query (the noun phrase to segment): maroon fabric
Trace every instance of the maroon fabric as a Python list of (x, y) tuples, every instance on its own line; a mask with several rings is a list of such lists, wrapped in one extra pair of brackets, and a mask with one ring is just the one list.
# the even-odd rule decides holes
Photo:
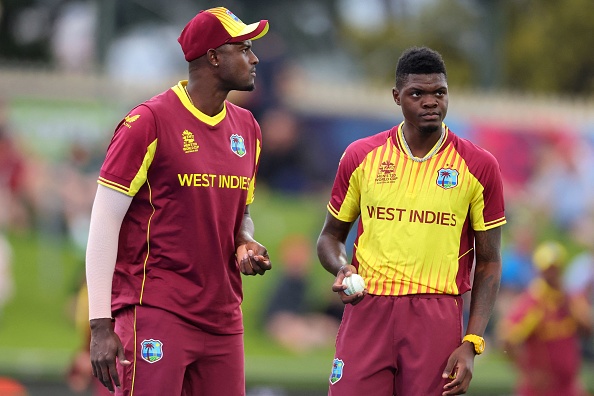
[[(148, 307), (139, 306), (127, 308), (116, 316), (115, 331), (119, 335), (125, 350), (126, 358), (131, 361), (132, 365), (125, 367), (118, 364), (118, 373), (122, 382), (122, 389), (115, 391), (117, 396), (183, 395), (190, 396), (241, 396), (245, 394), (243, 334), (219, 335), (206, 333), (184, 321), (175, 315), (162, 310)], [(146, 340), (160, 344), (162, 357), (151, 364), (142, 358), (142, 343)]]
[(264, 20), (260, 21), (258, 27), (251, 33), (235, 37), (231, 36), (217, 17), (206, 10), (197, 14), (183, 29), (178, 39), (187, 62), (189, 62), (202, 56), (210, 49), (215, 49), (226, 43), (238, 42), (251, 39), (257, 36), (266, 28), (268, 21)]
[(581, 356), (577, 337), (573, 336), (553, 340), (543, 341), (532, 338), (527, 341), (524, 347), (526, 351), (520, 363), (520, 377), (518, 389), (518, 395), (523, 396), (584, 396), (579, 377), (581, 360)]
[[(131, 195), (138, 189), (122, 224), (112, 290), (112, 310), (116, 312), (128, 306), (140, 304), (164, 309), (174, 313), (206, 331), (222, 334), (235, 334), (243, 332), (241, 309), (242, 293), (241, 275), (235, 259), (235, 236), (240, 228), (248, 199), (248, 186), (256, 172), (261, 134), (260, 128), (250, 112), (226, 101), (226, 116), (215, 126), (206, 125), (183, 105), (175, 92), (169, 90), (132, 110), (127, 118), (134, 121), (123, 121), (116, 130), (100, 173), (100, 181), (117, 186)], [(241, 139), (245, 151), (241, 157), (233, 150), (233, 138)], [(146, 181), (140, 186), (135, 185), (137, 176), (148, 165)], [(146, 164), (146, 158), (151, 156), (149, 146), (156, 146), (151, 164)]]
[(462, 334), (462, 300), (460, 296), (415, 295), (403, 296), (381, 296), (367, 295), (359, 304), (346, 306), (337, 338), (335, 359), (341, 359), (343, 366), (341, 378), (337, 381), (330, 376), (329, 396), (359, 396), (363, 395), (384, 396), (424, 396), (441, 395), (446, 381), (442, 377), (449, 355), (460, 345)]

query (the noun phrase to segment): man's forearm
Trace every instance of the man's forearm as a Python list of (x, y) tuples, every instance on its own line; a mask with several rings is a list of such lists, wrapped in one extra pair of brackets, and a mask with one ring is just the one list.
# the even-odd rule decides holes
[(254, 241), (254, 237), (255, 227), (252, 219), (250, 215), (248, 210), (246, 208), (240, 229), (237, 234), (235, 240), (235, 246), (237, 247), (252, 241)]
[(497, 296), (499, 288), (501, 276), (501, 262), (489, 262), (485, 263), (477, 264), (475, 271), (473, 286), (471, 296), (469, 321), (467, 329), (467, 333), (472, 334), (483, 335), (491, 316)]
[(322, 265), (327, 271), (336, 276), (341, 267), (348, 264), (348, 262), (345, 245), (337, 240), (334, 236), (322, 233), (319, 238), (317, 244), (318, 257)]

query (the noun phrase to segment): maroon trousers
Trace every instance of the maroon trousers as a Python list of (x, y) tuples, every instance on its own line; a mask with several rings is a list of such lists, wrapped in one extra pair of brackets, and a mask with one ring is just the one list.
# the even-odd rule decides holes
[(433, 396), (441, 395), (448, 380), (441, 378), (449, 356), (461, 343), (462, 329), (462, 298), (458, 296), (434, 295), (427, 294), (396, 297), (367, 295), (359, 304), (346, 306), (337, 338), (335, 357), (330, 377), (329, 396), (359, 396), (363, 395), (384, 396)]
[(245, 396), (244, 353), (243, 334), (218, 335), (205, 332), (182, 320), (178, 316), (159, 309), (142, 306), (137, 306), (123, 311), (116, 316), (115, 329), (124, 346), (126, 358), (133, 363), (125, 368), (118, 363), (118, 371), (123, 389), (117, 389), (115, 394), (119, 396), (179, 395), (188, 396)]

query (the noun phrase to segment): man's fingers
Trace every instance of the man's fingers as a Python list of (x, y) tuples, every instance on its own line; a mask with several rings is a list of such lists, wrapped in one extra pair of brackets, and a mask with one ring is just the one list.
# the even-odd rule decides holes
[(457, 374), (456, 369), (456, 359), (452, 358), (452, 356), (450, 356), (448, 360), (445, 368), (442, 374), (442, 378), (447, 378), (452, 379), (456, 378)]
[[(255, 274), (263, 275), (266, 271), (270, 270), (272, 266), (266, 249), (257, 244), (253, 245), (246, 244), (239, 246), (236, 250), (236, 256), (240, 271), (245, 275), (257, 275)], [(248, 246), (256, 246), (256, 250), (252, 248), (248, 249)], [(257, 250), (260, 254), (256, 254)]]
[(126, 366), (130, 365), (131, 363), (128, 359), (127, 361), (125, 354), (123, 346), (122, 347), (121, 343), (118, 349), (118, 359), (121, 365)]
[(347, 295), (347, 294), (343, 292), (339, 293), (341, 297), (342, 302), (346, 305), (347, 304), (355, 305), (362, 301), (367, 292), (365, 291), (362, 292), (358, 292), (354, 294), (351, 295)]
[(242, 245), (238, 247), (236, 251), (236, 256), (239, 262), (240, 261), (247, 255), (247, 250), (245, 245)]
[(352, 305), (356, 305), (363, 300), (364, 296), (368, 293), (365, 291), (361, 292), (359, 292), (355, 294), (354, 293), (355, 298), (351, 303)]
[[(121, 384), (117, 370), (117, 366), (114, 360), (113, 362), (109, 364), (109, 372), (112, 380), (116, 387), (120, 388)], [(118, 350), (118, 359), (121, 365), (126, 366), (130, 365), (132, 363), (126, 359), (123, 347), (120, 343)]]
[(466, 373), (462, 372), (460, 373), (455, 371), (447, 377), (452, 380), (444, 386), (444, 390), (443, 394), (444, 396), (453, 395), (457, 395), (465, 393), (468, 388), (470, 382), (470, 378)]
[(253, 257), (248, 258), (249, 264), (253, 272), (253, 274), (263, 275), (265, 271), (265, 269), (260, 266), (260, 262)]
[(244, 275), (254, 275), (254, 271), (251, 264), (248, 256), (247, 253), (239, 260), (239, 264), (240, 270)]
[(256, 256), (250, 256), (246, 255), (239, 263), (241, 272), (245, 275), (257, 275), (255, 274), (263, 275), (266, 271), (271, 269), (271, 265), (270, 260), (266, 257), (258, 255)]
[(335, 281), (332, 286), (332, 290), (335, 292), (339, 292), (343, 291), (347, 289), (347, 286), (341, 282)]
[(261, 255), (254, 255), (250, 261), (250, 263), (254, 269), (258, 274), (263, 275), (266, 271), (271, 269), (271, 264), (269, 258)]
[(98, 378), (103, 385), (108, 388), (109, 391), (113, 393), (114, 392), (114, 388), (109, 372), (110, 371), (106, 366), (102, 365), (100, 365), (100, 369)]
[(109, 368), (109, 372), (111, 379), (115, 385), (116, 387), (120, 388), (121, 386), (115, 363), (114, 364), (110, 364)]

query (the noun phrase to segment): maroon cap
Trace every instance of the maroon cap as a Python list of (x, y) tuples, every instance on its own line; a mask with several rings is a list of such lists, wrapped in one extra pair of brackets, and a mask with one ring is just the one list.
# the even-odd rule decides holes
[(226, 43), (240, 42), (246, 40), (255, 40), (265, 35), (268, 31), (269, 25), (267, 20), (262, 20), (259, 22), (246, 25), (236, 16), (230, 11), (223, 7), (218, 7), (202, 11), (195, 16), (183, 29), (178, 39), (185, 57), (188, 62), (203, 56), (210, 48), (214, 49)]

